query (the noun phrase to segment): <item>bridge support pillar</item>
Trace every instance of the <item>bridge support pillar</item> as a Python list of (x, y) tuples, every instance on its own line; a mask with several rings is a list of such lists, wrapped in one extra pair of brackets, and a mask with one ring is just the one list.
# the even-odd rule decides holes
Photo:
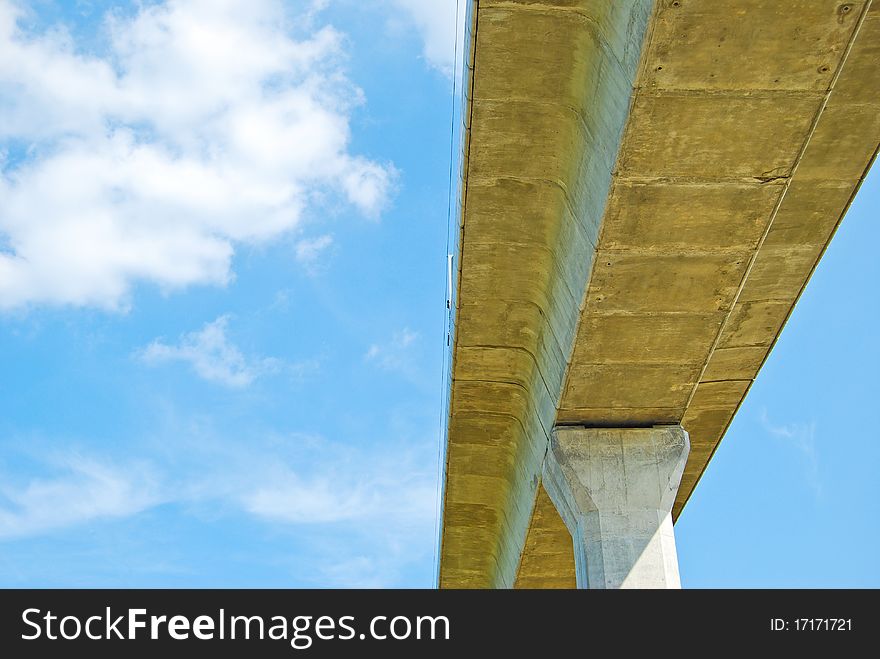
[(688, 434), (679, 426), (656, 426), (652, 428), (603, 428), (557, 427), (554, 431), (543, 469), (544, 486), (573, 537), (577, 588), (680, 588), (680, 583), (671, 512), (689, 451)]

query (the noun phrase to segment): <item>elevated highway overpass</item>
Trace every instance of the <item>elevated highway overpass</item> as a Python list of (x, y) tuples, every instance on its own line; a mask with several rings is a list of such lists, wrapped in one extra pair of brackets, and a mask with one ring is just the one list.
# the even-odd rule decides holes
[(441, 587), (609, 587), (678, 585), (672, 522), (680, 515), (876, 156), (880, 139), (880, 4), (865, 0), (470, 0), (461, 205), (439, 582)]

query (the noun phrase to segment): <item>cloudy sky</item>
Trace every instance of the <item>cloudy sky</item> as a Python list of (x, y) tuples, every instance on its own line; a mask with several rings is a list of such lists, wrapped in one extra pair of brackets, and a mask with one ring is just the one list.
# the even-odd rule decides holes
[[(456, 0), (174, 0), (125, 3), (100, 0), (0, 0), (0, 551), (0, 586), (429, 586), (433, 585), (445, 287), (448, 181), (456, 25)], [(876, 242), (880, 183), (874, 178), (863, 192), (679, 526), (684, 585), (783, 585), (880, 583), (880, 570), (871, 550), (878, 542), (878, 431), (864, 424), (878, 392), (872, 377), (880, 363), (870, 329), (878, 325)], [(827, 554), (841, 550), (845, 538), (849, 560), (829, 569)], [(764, 480), (743, 489), (745, 476)]]

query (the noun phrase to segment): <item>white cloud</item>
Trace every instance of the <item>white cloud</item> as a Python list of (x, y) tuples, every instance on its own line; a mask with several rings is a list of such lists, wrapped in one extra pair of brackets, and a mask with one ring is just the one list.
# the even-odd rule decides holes
[(402, 13), (417, 29), (423, 41), (423, 55), (428, 63), (448, 76), (457, 75), (455, 68), (456, 32), (458, 36), (458, 63), (462, 61), (462, 53), (464, 33), (464, 19), (467, 3), (472, 0), (391, 0), (392, 6)]
[(144, 5), (129, 19), (108, 13), (109, 51), (100, 55), (85, 53), (62, 28), (34, 34), (18, 25), (25, 10), (8, 0), (0, 1), (0, 151), (7, 151), (0, 164), (0, 309), (45, 303), (125, 308), (135, 283), (148, 282), (170, 289), (197, 284), (224, 284), (232, 278), (231, 261), (237, 245), (271, 240), (296, 228), (311, 200), (331, 191), (368, 216), (376, 216), (386, 204), (395, 170), (350, 152), (350, 114), (363, 99), (362, 94), (343, 74), (341, 36), (328, 27), (299, 40), (291, 36), (293, 29), (311, 24), (311, 8), (292, 16), (279, 0), (176, 0)]
[(301, 474), (291, 467), (277, 468), (264, 475), (265, 481), (243, 495), (241, 500), (246, 510), (269, 520), (290, 524), (324, 524), (346, 522), (367, 524), (382, 518), (384, 525), (409, 519), (430, 519), (434, 514), (436, 492), (425, 469), (410, 463), (410, 456), (403, 454), (398, 456), (380, 455), (371, 458), (341, 446), (322, 442), (326, 455), (313, 455), (308, 461), (310, 467)]
[(791, 424), (779, 426), (772, 423), (769, 418), (766, 410), (762, 410), (760, 414), (760, 421), (765, 430), (772, 436), (783, 441), (800, 453), (803, 461), (804, 476), (808, 484), (813, 490), (817, 498), (822, 496), (822, 485), (819, 472), (819, 463), (815, 437), (815, 422), (804, 424)]
[(374, 445), (332, 441), (318, 435), (257, 430), (246, 438), (224, 436), (208, 422), (202, 425), (168, 429), (180, 440), (174, 445), (164, 447), (177, 473), (187, 475), (177, 482), (174, 497), (180, 500), (200, 501), (221, 500), (233, 503), (248, 513), (269, 522), (294, 527), (319, 525), (373, 531), (378, 521), (384, 532), (398, 536), (409, 534), (433, 523), (436, 509), (436, 445), (431, 441), (389, 441), (379, 448)]
[(372, 344), (364, 357), (366, 361), (374, 363), (384, 370), (401, 372), (405, 374), (411, 375), (413, 370), (413, 363), (412, 349), (419, 337), (418, 333), (406, 327), (393, 333), (391, 340), (384, 344)]
[(159, 489), (142, 465), (133, 468), (103, 463), (95, 460), (78, 457), (71, 457), (61, 461), (63, 475), (52, 478), (35, 479), (17, 488), (7, 482), (0, 487), (0, 539), (13, 539), (109, 518), (121, 518), (136, 514), (160, 502)]
[(248, 359), (227, 337), (228, 316), (221, 316), (212, 322), (208, 323), (200, 330), (183, 335), (177, 344), (169, 345), (157, 339), (139, 352), (140, 358), (150, 364), (178, 361), (190, 364), (197, 374), (204, 379), (230, 387), (239, 388), (249, 386), (259, 375), (277, 371), (281, 366), (279, 360), (271, 358)]
[(97, 518), (130, 516), (160, 503), (231, 502), (245, 511), (267, 521), (289, 525), (350, 525), (370, 527), (380, 520), (387, 532), (411, 530), (413, 523), (427, 525), (433, 521), (436, 504), (436, 483), (426, 446), (399, 446), (381, 450), (364, 450), (312, 436), (294, 434), (282, 436), (271, 434), (245, 443), (230, 441), (214, 434), (203, 435), (189, 427), (189, 436), (184, 432), (163, 452), (154, 452), (150, 460), (141, 460), (128, 466), (76, 455), (49, 460), (49, 466), (59, 467), (64, 474), (53, 478), (34, 479), (22, 486), (0, 485), (0, 539), (38, 534), (56, 528), (91, 522)]
[(310, 239), (302, 239), (296, 244), (295, 251), (296, 260), (310, 273), (313, 274), (320, 270), (322, 263), (321, 259), (333, 243), (333, 238), (329, 234)]
[(125, 464), (80, 457), (62, 461), (63, 473), (57, 477), (16, 484), (0, 472), (0, 541), (39, 535), (61, 528), (85, 527), (101, 519), (128, 517), (158, 505), (169, 505), (182, 513), (216, 520), (218, 516), (244, 514), (263, 522), (270, 534), (286, 533), (308, 548), (304, 553), (277, 557), (280, 565), (288, 565), (289, 577), (315, 586), (390, 586), (400, 582), (403, 570), (424, 560), (433, 550), (437, 502), (436, 439), (354, 444), (335, 442), (313, 435), (276, 433), (260, 427), (243, 436), (225, 436), (207, 418), (178, 418), (172, 408), (163, 411), (162, 432), (146, 441), (129, 442), (126, 450), (145, 457)]
[(355, 587), (389, 587), (398, 583), (405, 568), (424, 559), (433, 549), (437, 505), (436, 448), (433, 443), (404, 444), (397, 442), (378, 448), (372, 446), (362, 449), (314, 438), (298, 438), (298, 449), (290, 456), (269, 455), (274, 464), (249, 467), (262, 477), (260, 482), (238, 483), (238, 499), (244, 510), (278, 528), (287, 528), (312, 545), (310, 566), (296, 566), (305, 582), (316, 586)]

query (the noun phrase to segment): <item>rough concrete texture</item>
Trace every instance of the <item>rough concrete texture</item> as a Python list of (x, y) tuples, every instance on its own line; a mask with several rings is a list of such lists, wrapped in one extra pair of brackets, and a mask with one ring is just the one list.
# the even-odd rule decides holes
[(482, 0), (474, 2), (463, 177), (464, 184), (440, 573), (442, 587), (571, 586), (572, 554), (562, 523), (540, 486), (541, 463), (554, 425), (626, 427), (682, 423), (693, 444), (672, 514), (678, 516), (768, 353), (863, 178), (880, 141), (880, 4), (823, 0)]
[(534, 510), (515, 584), (515, 588), (547, 588), (572, 589), (577, 588), (574, 555), (571, 534), (560, 517), (543, 484), (538, 487)]
[(475, 5), (472, 31), (472, 70), (466, 126), (468, 133), (464, 187), (440, 574), (441, 587), (513, 587), (538, 489), (543, 458), (553, 424), (618, 148), (628, 113), (629, 98), (651, 6), (649, 0), (543, 2), (484, 0)]
[(579, 588), (602, 589), (631, 588), (680, 588), (680, 582), (671, 511), (689, 452), (688, 434), (679, 426), (657, 426), (653, 428), (620, 429), (565, 427), (554, 430), (543, 471), (543, 484), (573, 540), (576, 583)]

